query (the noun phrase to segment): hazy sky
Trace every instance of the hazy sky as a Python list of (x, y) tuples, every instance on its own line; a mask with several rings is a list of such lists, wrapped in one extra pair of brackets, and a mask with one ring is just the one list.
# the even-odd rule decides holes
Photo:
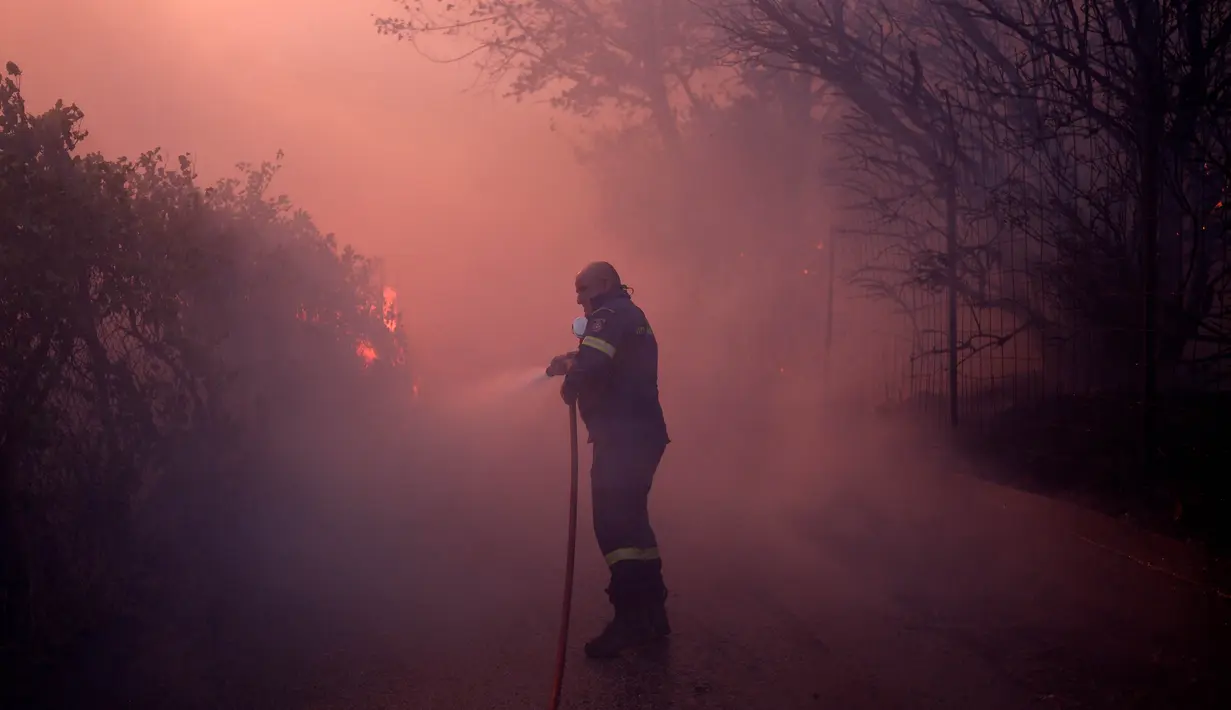
[[(525, 290), (535, 283), (544, 299), (543, 277), (560, 278), (556, 318), (571, 317), (572, 254), (547, 268), (511, 269), (562, 243), (577, 244), (576, 233), (589, 229), (587, 185), (564, 138), (548, 129), (548, 109), (466, 90), (476, 76), (471, 66), (432, 64), (404, 44), (376, 33), (371, 15), (395, 13), (399, 7), (389, 0), (8, 0), (0, 23), (0, 60), (14, 60), (24, 70), (23, 88), (32, 110), (41, 110), (62, 97), (85, 110), (89, 150), (131, 155), (158, 145), (171, 155), (192, 151), (205, 178), (219, 177), (238, 161), (259, 162), (285, 150), (284, 171), (275, 186), (313, 214), (319, 225), (366, 252), (386, 257), (391, 279), (407, 303), (479, 298), (480, 282), (500, 281), (496, 288)], [(410, 306), (410, 318), (423, 328), (439, 329), (458, 312), (438, 310), (435, 316)]]

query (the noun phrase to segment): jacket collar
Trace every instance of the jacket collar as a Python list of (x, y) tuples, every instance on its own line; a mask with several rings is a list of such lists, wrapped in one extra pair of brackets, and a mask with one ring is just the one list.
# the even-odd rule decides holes
[(622, 299), (630, 299), (629, 294), (621, 288), (618, 288), (603, 294), (591, 298), (591, 304), (592, 310), (596, 310), (617, 300)]

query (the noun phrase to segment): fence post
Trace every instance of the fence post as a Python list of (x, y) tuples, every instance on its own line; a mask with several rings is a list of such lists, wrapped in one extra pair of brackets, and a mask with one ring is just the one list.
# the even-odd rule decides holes
[(830, 369), (829, 364), (832, 354), (834, 319), (835, 306), (834, 308), (836, 265), (836, 247), (833, 237), (833, 227), (830, 223), (827, 234), (825, 245), (829, 252), (828, 257), (827, 290), (826, 316), (824, 346), (824, 372), (827, 382)]
[(1142, 34), (1139, 40), (1144, 46), (1140, 61), (1147, 63), (1139, 72), (1142, 101), (1140, 120), (1145, 124), (1140, 145), (1141, 154), (1141, 184), (1139, 196), (1139, 216), (1142, 232), (1141, 252), (1143, 325), (1142, 350), (1142, 474), (1146, 481), (1154, 474), (1156, 449), (1158, 394), (1158, 305), (1159, 233), (1161, 153), (1160, 146), (1163, 137), (1167, 97), (1163, 89), (1161, 54), (1165, 42), (1158, 29), (1160, 12), (1156, 1), (1142, 0), (1137, 10), (1136, 20)]
[(949, 151), (949, 163), (942, 173), (946, 184), (946, 257), (948, 292), (948, 391), (950, 427), (957, 427), (959, 422), (958, 391), (958, 353), (957, 280), (958, 276), (957, 203), (957, 160), (958, 150), (956, 129), (954, 125), (950, 97), (947, 90), (944, 94), (948, 123)]

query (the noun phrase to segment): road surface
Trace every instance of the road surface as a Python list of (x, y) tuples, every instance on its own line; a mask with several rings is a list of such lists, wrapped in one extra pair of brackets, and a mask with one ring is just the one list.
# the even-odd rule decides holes
[[(975, 480), (936, 456), (888, 435), (842, 456), (819, 456), (770, 471), (734, 466), (732, 456), (678, 442), (665, 459), (652, 508), (664, 554), (674, 635), (669, 642), (610, 663), (585, 660), (580, 645), (605, 621), (604, 573), (583, 503), (573, 628), (563, 707), (595, 710), (668, 709), (1097, 708), (1101, 709), (1231, 707), (1217, 677), (1226, 658), (1228, 603), (1203, 586), (1187, 549), (1079, 508)], [(414, 519), (371, 515), (361, 536), (405, 542), (330, 555), (341, 536), (325, 530), (295, 543), (331, 561), (333, 584), (298, 593), (293, 578), (271, 582), (270, 602), (252, 613), (248, 627), (267, 630), (233, 646), (234, 663), (220, 680), (234, 707), (301, 709), (515, 710), (547, 707), (563, 574), (566, 448), (535, 459), (493, 456), (490, 449), (440, 455), (436, 487), (419, 491)], [(512, 435), (490, 447), (517, 446)]]

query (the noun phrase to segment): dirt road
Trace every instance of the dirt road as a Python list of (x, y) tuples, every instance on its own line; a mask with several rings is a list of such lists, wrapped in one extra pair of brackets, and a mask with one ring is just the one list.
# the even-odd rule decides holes
[[(588, 506), (583, 506), (572, 645), (565, 685), (565, 707), (599, 709), (987, 708), (1227, 708), (1225, 680), (1228, 602), (1201, 585), (1197, 559), (1184, 547), (1066, 504), (979, 482), (924, 450), (901, 456), (905, 442), (888, 436), (851, 453), (772, 471), (733, 470), (722, 452), (673, 443), (654, 495), (653, 511), (664, 555), (675, 634), (669, 642), (611, 663), (586, 661), (579, 646), (605, 621), (604, 572), (589, 531)], [(407, 542), (331, 555), (340, 537), (326, 530), (295, 543), (331, 560), (336, 587), (297, 593), (294, 579), (271, 581), (270, 604), (253, 612), (247, 628), (268, 629), (233, 647), (237, 662), (224, 674), (231, 707), (483, 710), (545, 708), (549, 693), (563, 569), (565, 506), (564, 451), (517, 459), (475, 449), (440, 459), (435, 487), (418, 489), (414, 516), (369, 517), (360, 536)]]

